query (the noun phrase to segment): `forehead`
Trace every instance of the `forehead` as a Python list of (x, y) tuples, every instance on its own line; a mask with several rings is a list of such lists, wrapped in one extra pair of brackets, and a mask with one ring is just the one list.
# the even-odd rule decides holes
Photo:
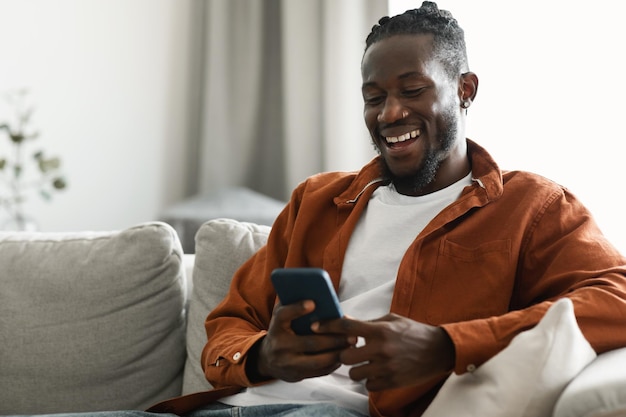
[(433, 58), (433, 36), (429, 34), (421, 34), (417, 35), (398, 35), (383, 39), (371, 45), (364, 54), (361, 69), (364, 84), (391, 77), (398, 74), (415, 73), (427, 75), (437, 67), (441, 67)]

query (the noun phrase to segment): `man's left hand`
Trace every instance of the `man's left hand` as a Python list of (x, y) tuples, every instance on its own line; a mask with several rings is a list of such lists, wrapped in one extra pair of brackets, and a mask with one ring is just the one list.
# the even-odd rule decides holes
[(396, 388), (424, 382), (447, 374), (453, 369), (455, 357), (454, 346), (448, 335), (442, 328), (417, 322), (395, 314), (389, 314), (379, 319), (367, 322), (346, 318), (320, 323), (314, 327), (316, 332), (344, 334), (351, 336), (362, 337), (365, 341), (365, 345), (346, 349), (340, 355), (341, 362), (346, 365), (354, 365), (349, 372), (352, 380), (366, 380), (366, 388), (370, 391), (375, 391)]

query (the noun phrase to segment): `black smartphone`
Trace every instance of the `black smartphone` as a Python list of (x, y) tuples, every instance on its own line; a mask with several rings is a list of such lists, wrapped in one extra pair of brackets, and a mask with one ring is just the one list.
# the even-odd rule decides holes
[(306, 315), (293, 320), (291, 326), (294, 332), (300, 335), (313, 334), (310, 328), (312, 323), (319, 321), (344, 317), (338, 299), (328, 273), (322, 268), (306, 268), (279, 268), (274, 270), (271, 275), (271, 279), (281, 304), (286, 305), (309, 299), (314, 301), (316, 306), (314, 311)]

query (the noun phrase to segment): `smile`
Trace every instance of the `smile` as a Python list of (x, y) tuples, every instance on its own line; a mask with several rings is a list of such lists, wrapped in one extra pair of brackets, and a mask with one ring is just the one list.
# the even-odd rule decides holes
[(399, 136), (387, 137), (385, 137), (386, 142), (389, 143), (394, 143), (403, 142), (410, 139), (418, 137), (421, 133), (421, 129), (417, 129)]

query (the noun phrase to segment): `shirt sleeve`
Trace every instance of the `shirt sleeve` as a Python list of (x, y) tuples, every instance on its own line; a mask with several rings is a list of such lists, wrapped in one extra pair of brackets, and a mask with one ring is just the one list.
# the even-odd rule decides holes
[(455, 345), (456, 355), (455, 373), (461, 373), (473, 370), (506, 347), (515, 335), (536, 325), (554, 301), (565, 296), (572, 300), (577, 320), (581, 330), (596, 352), (600, 353), (626, 345), (626, 333), (623, 328), (626, 321), (626, 259), (605, 238), (588, 211), (572, 194), (564, 190), (548, 200), (530, 229), (520, 258), (510, 312), (499, 316), (442, 325)]
[(251, 347), (266, 334), (276, 302), (276, 295), (270, 280), (271, 270), (284, 266), (291, 231), (295, 219), (298, 195), (295, 190), (291, 201), (274, 222), (266, 245), (262, 248), (238, 269), (232, 279), (229, 291), (224, 299), (208, 316), (205, 322), (205, 327), (208, 341), (202, 352), (201, 361), (206, 378), (214, 387), (233, 386), (249, 386), (253, 385), (246, 374), (246, 365)]

